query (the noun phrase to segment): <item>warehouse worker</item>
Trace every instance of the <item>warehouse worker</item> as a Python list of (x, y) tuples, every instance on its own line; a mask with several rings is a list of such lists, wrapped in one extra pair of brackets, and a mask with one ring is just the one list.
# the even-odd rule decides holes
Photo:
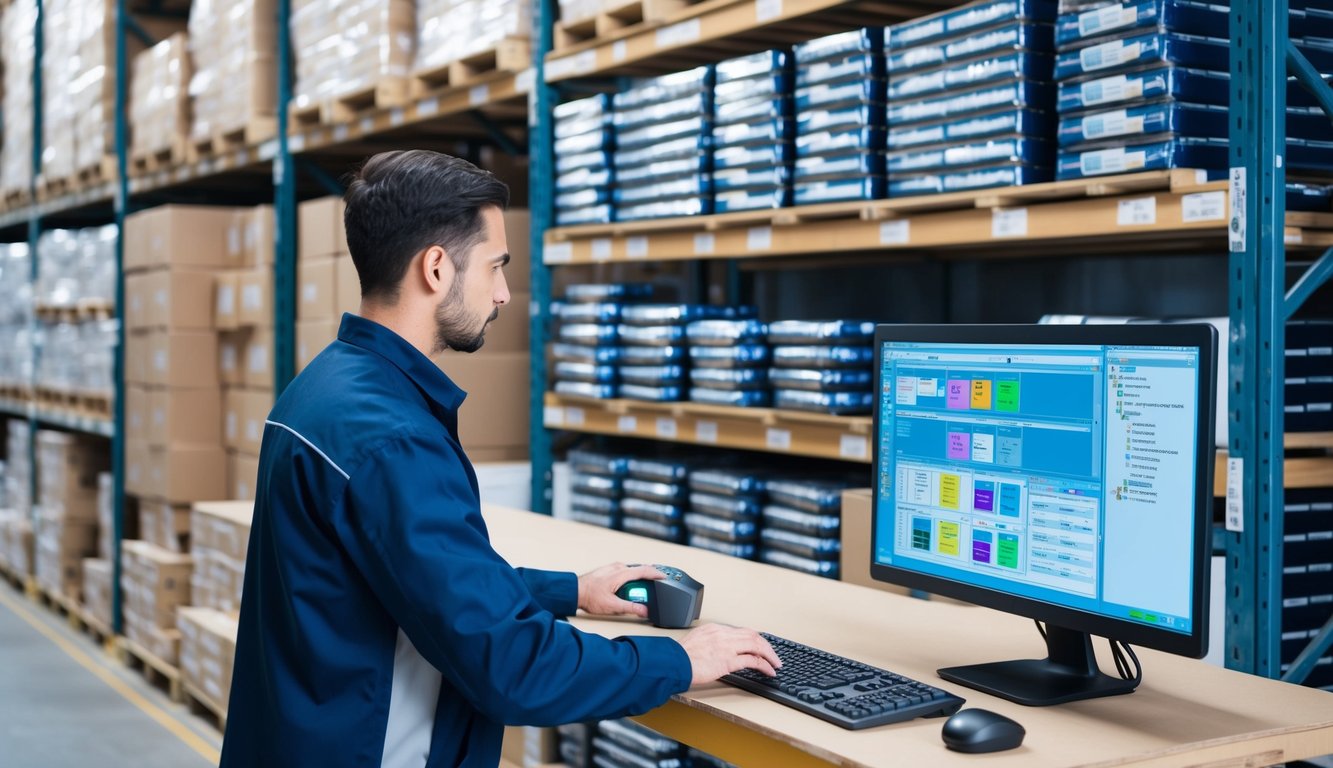
[(362, 290), (361, 315), (345, 315), (337, 337), (278, 398), (264, 432), (222, 763), (222, 768), (497, 766), (503, 724), (546, 725), (620, 717), (648, 711), (684, 689), (748, 667), (772, 674), (780, 662), (763, 638), (749, 630), (707, 624), (677, 640), (658, 637), (602, 638), (557, 620), (581, 610), (594, 615), (645, 614), (643, 607), (622, 601), (613, 593), (628, 580), (663, 576), (648, 566), (606, 565), (581, 576), (512, 567), (492, 548), (480, 510), (476, 475), (458, 440), (457, 420), (465, 395), (429, 358), (447, 349), (470, 353), (482, 347), (487, 326), (510, 299), (503, 268), (509, 259), (502, 217), (509, 190), (491, 175), (455, 158), (421, 150), (374, 155), (357, 173), (346, 194), (345, 227)]

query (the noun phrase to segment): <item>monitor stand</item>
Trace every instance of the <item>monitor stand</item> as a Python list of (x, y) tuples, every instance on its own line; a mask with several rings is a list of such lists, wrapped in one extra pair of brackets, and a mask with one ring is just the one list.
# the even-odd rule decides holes
[(1046, 631), (1048, 658), (997, 662), (939, 669), (938, 673), (943, 679), (963, 685), (1021, 704), (1031, 706), (1046, 706), (1084, 699), (1131, 693), (1139, 681), (1108, 676), (1099, 670), (1089, 634), (1047, 624)]

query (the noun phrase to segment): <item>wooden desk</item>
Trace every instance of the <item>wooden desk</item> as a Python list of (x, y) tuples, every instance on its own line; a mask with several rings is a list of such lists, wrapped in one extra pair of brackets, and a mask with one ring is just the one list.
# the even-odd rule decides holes
[[(990, 709), (1014, 718), (1028, 730), (1022, 748), (985, 755), (964, 755), (947, 750), (939, 737), (943, 719), (923, 719), (857, 732), (848, 731), (760, 697), (720, 684), (695, 688), (638, 720), (666, 735), (747, 768), (786, 768), (790, 766), (1057, 766), (1256, 766), (1333, 753), (1333, 694), (1218, 668), (1199, 661), (1136, 648), (1144, 668), (1144, 681), (1133, 694), (1042, 708), (1029, 708), (940, 680), (934, 671), (941, 666), (1044, 656), (1044, 645), (1030, 620), (982, 608), (918, 600), (686, 547), (518, 511), (487, 506), (485, 514), (495, 548), (513, 564), (582, 572), (611, 561), (658, 562), (678, 566), (706, 585), (701, 621), (750, 626), (888, 669), (947, 689), (967, 699), (965, 706)], [(610, 636), (629, 634), (684, 635), (684, 630), (659, 630), (637, 620), (580, 618), (572, 620), (581, 629)], [(1104, 640), (1096, 641), (1104, 670), (1114, 670)]]

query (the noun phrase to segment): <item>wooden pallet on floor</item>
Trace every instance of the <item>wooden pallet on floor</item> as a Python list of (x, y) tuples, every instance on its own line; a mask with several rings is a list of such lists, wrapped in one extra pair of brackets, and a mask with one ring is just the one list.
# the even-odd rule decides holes
[(118, 637), (116, 645), (116, 652), (121, 662), (132, 669), (140, 670), (149, 683), (166, 691), (173, 702), (179, 703), (184, 700), (181, 676), (179, 668), (154, 655), (142, 646), (126, 637)]
[(213, 719), (219, 731), (225, 733), (227, 714), (226, 707), (215, 701), (201, 689), (188, 680), (182, 680), (182, 689), (184, 696), (184, 700), (191, 713)]
[(404, 77), (386, 77), (371, 85), (311, 104), (290, 110), (290, 131), (298, 131), (322, 125), (337, 125), (351, 123), (363, 115), (381, 110), (402, 106), (409, 100), (409, 88), (408, 79)]
[(269, 115), (252, 115), (245, 124), (215, 132), (205, 137), (194, 137), (190, 140), (191, 162), (199, 161), (207, 157), (214, 157), (255, 146), (274, 137), (276, 133), (276, 117)]
[(411, 77), (410, 94), (413, 99), (424, 97), (443, 88), (454, 88), (470, 86), (499, 72), (520, 72), (531, 66), (531, 41), (526, 38), (505, 38), (489, 49), (463, 57), (449, 63), (416, 71)]

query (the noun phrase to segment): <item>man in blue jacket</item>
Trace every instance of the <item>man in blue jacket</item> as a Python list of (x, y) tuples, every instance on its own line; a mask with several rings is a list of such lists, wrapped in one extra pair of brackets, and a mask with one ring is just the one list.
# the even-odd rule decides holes
[(497, 766), (503, 724), (551, 725), (643, 713), (692, 685), (747, 667), (773, 674), (780, 661), (762, 637), (750, 630), (708, 624), (677, 640), (657, 637), (606, 638), (581, 632), (556, 618), (577, 612), (644, 615), (643, 607), (619, 600), (613, 592), (630, 579), (662, 577), (654, 568), (612, 564), (580, 576), (512, 567), (492, 549), (480, 510), (477, 480), (457, 436), (457, 415), (465, 395), (429, 358), (445, 349), (471, 353), (482, 346), (486, 327), (510, 299), (502, 267), (509, 261), (502, 217), (509, 190), (492, 175), (453, 157), (416, 150), (383, 153), (368, 160), (346, 191), (345, 227), (362, 290), (361, 316), (345, 315), (337, 338), (283, 392), (268, 419), (263, 439), (222, 766), (228, 768)]

